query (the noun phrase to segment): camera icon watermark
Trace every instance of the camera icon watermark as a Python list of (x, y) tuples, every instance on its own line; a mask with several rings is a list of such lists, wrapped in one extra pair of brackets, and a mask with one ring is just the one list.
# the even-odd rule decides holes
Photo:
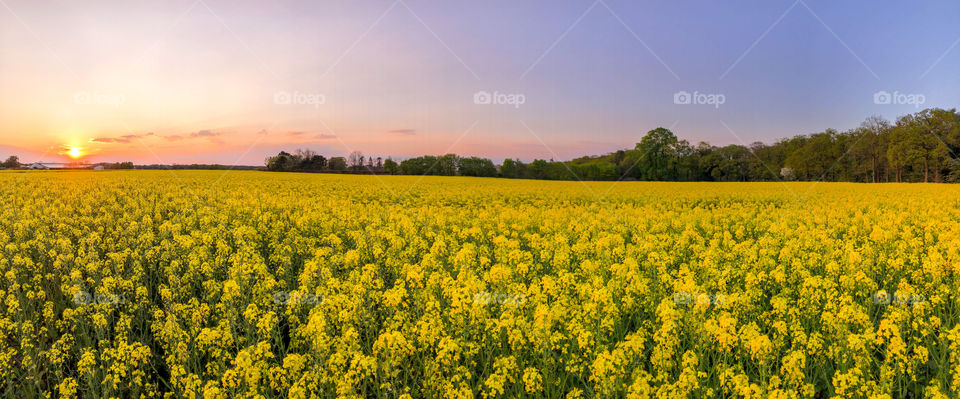
[(726, 103), (726, 98), (724, 94), (718, 93), (700, 93), (699, 91), (695, 91), (692, 93), (682, 90), (673, 94), (673, 103), (679, 105), (711, 105), (717, 108)]
[(525, 95), (520, 93), (501, 93), (497, 91), (490, 92), (486, 91), (477, 91), (473, 96), (474, 104), (481, 105), (509, 105), (518, 108), (526, 102)]
[(719, 306), (726, 303), (726, 299), (725, 295), (721, 294), (695, 293), (680, 291), (673, 295), (674, 304), (681, 305), (691, 306), (695, 305), (714, 306)]
[(925, 296), (921, 294), (895, 292), (891, 295), (886, 290), (878, 290), (873, 296), (873, 303), (879, 305), (914, 305), (926, 302)]
[(105, 294), (83, 291), (79, 291), (73, 295), (73, 303), (77, 305), (90, 305), (95, 304), (116, 305), (126, 303), (125, 298), (121, 293), (120, 295), (114, 294)]
[(483, 305), (496, 304), (517, 306), (526, 303), (526, 299), (525, 295), (521, 294), (491, 293), (485, 291), (474, 294), (473, 298), (473, 302), (478, 305)]
[(73, 94), (74, 104), (81, 105), (102, 105), (118, 107), (122, 105), (126, 102), (125, 96), (123, 94), (115, 93), (103, 93), (95, 92), (79, 91)]
[(912, 105), (918, 109), (924, 104), (926, 100), (925, 95), (917, 93), (902, 93), (898, 91), (889, 92), (882, 90), (873, 94), (873, 103), (879, 105)]
[(322, 304), (324, 299), (322, 295), (303, 293), (296, 292), (278, 291), (273, 296), (274, 303), (278, 305), (315, 305)]
[(316, 108), (326, 103), (326, 99), (325, 95), (318, 93), (303, 93), (296, 91), (291, 92), (287, 91), (279, 91), (274, 93), (273, 102), (277, 105), (301, 105), (312, 106)]

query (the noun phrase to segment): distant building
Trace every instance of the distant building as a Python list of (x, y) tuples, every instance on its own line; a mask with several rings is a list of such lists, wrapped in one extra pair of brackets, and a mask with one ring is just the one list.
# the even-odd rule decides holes
[(93, 170), (99, 171), (104, 169), (103, 165), (97, 165), (93, 167)]
[(65, 169), (74, 168), (83, 168), (85, 165), (69, 164), (65, 163), (47, 162), (34, 162), (27, 166), (28, 169), (35, 170)]

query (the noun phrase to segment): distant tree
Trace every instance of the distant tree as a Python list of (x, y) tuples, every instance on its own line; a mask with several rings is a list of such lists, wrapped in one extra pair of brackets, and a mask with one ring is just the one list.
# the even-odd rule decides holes
[(781, 139), (771, 144), (755, 142), (748, 146), (736, 145), (717, 147), (704, 142), (693, 145), (664, 127), (651, 130), (631, 149), (620, 150), (603, 155), (584, 156), (568, 161), (538, 159), (529, 164), (506, 158), (498, 168), (489, 159), (448, 154), (440, 156), (427, 155), (407, 159), (398, 163), (390, 158), (366, 157), (356, 150), (346, 158), (338, 157), (329, 160), (308, 150), (298, 150), (293, 155), (282, 152), (266, 161), (269, 170), (322, 169), (341, 170), (366, 168), (395, 174), (428, 175), (498, 176), (509, 178), (609, 180), (624, 179), (699, 181), (747, 181), (804, 180), (878, 182), (887, 181), (960, 181), (960, 160), (955, 159), (960, 150), (960, 114), (957, 110), (932, 108), (899, 117), (893, 124), (877, 116), (869, 117), (855, 129), (842, 132), (833, 129)]
[(459, 175), (466, 176), (491, 177), (496, 176), (497, 172), (494, 164), (490, 159), (475, 157), (462, 157), (458, 159), (457, 167)]
[(268, 170), (275, 171), (288, 171), (296, 169), (299, 163), (296, 157), (282, 150), (278, 155), (267, 159), (266, 164)]
[(109, 163), (101, 164), (105, 169), (134, 169), (134, 164), (130, 161), (124, 161), (126, 162)]
[(299, 161), (308, 161), (314, 156), (318, 154), (315, 151), (308, 149), (297, 149), (294, 153), (294, 157)]
[(619, 178), (619, 171), (617, 165), (604, 159), (597, 159), (590, 162), (569, 165), (570, 169), (566, 171), (566, 174), (572, 174), (573, 179), (588, 180), (615, 180)]
[(3, 162), (0, 165), (1, 166), (5, 168), (19, 168), (21, 165), (19, 161), (19, 157), (14, 155), (11, 155)]
[(519, 178), (519, 171), (518, 165), (520, 162), (509, 158), (505, 159), (500, 167), (499, 172), (500, 176), (508, 178)]
[(437, 157), (428, 155), (424, 156), (411, 158), (401, 161), (399, 167), (401, 174), (412, 175), (416, 175), (437, 174), (434, 172), (436, 169)]
[(326, 168), (328, 160), (324, 156), (320, 155), (314, 155), (308, 160), (304, 161), (303, 169), (312, 170), (322, 170)]
[(925, 156), (922, 140), (924, 126), (912, 115), (904, 115), (898, 119), (891, 131), (887, 153), (888, 162), (893, 170), (896, 182), (911, 181), (915, 170), (918, 169), (917, 165), (921, 165)]
[(675, 180), (676, 153), (675, 148), (678, 142), (677, 137), (669, 130), (665, 128), (659, 127), (648, 132), (634, 148), (641, 153), (639, 162), (640, 172), (640, 178), (647, 180)]
[(435, 167), (436, 171), (434, 174), (442, 175), (447, 176), (452, 176), (457, 175), (457, 168), (459, 157), (455, 154), (445, 154), (439, 158)]
[[(952, 164), (951, 154), (957, 153), (957, 141), (960, 137), (960, 120), (954, 110), (934, 109), (926, 109), (915, 114), (915, 118), (922, 124), (921, 135), (921, 144), (925, 152), (924, 159), (924, 181), (943, 182), (946, 175), (950, 175)], [(932, 171), (933, 176), (929, 176)]]
[(347, 169), (347, 160), (343, 157), (331, 157), (328, 162), (328, 169), (338, 171), (343, 171)]
[(529, 177), (535, 179), (543, 179), (547, 178), (546, 173), (548, 162), (544, 160), (540, 159), (535, 159), (528, 167)]
[(706, 162), (710, 167), (710, 178), (715, 181), (726, 181), (730, 182), (739, 181), (746, 181), (749, 176), (748, 158), (752, 157), (747, 147), (740, 145), (729, 145), (723, 147), (717, 148), (706, 157)]
[(674, 147), (674, 155), (677, 157), (674, 163), (676, 168), (675, 176), (676, 180), (687, 181), (694, 181), (699, 180), (700, 175), (699, 164), (699, 158), (695, 147), (686, 140), (679, 140)]
[(960, 117), (954, 109), (946, 110), (934, 108), (920, 111), (916, 113), (901, 116), (889, 131), (886, 153), (887, 159), (896, 181), (933, 181), (940, 182), (954, 179), (958, 165), (953, 156), (960, 150)]
[(388, 157), (384, 162), (383, 164), (383, 168), (387, 173), (392, 174), (398, 174), (399, 172), (399, 164), (395, 162), (392, 158)]
[(552, 180), (583, 180), (583, 178), (574, 172), (570, 166), (565, 163), (551, 160), (551, 161), (547, 163), (542, 173), (545, 179)]
[(785, 162), (787, 166), (792, 168), (804, 180), (832, 180), (827, 174), (834, 171), (833, 167), (841, 158), (846, 151), (838, 146), (838, 132), (833, 129), (828, 129), (824, 132), (812, 134), (807, 138), (802, 146), (791, 154)]
[(617, 166), (618, 171), (618, 175), (622, 177), (626, 171), (623, 167), (623, 163), (626, 157), (626, 150), (619, 150), (612, 154), (610, 161)]
[(879, 116), (871, 116), (861, 123), (860, 127), (852, 131), (853, 143), (851, 149), (851, 157), (854, 161), (855, 173), (861, 173), (865, 175), (864, 181), (879, 182), (882, 175), (885, 175), (887, 145), (889, 140), (889, 135), (891, 127), (889, 122)]
[(318, 164), (318, 162), (326, 164), (326, 159), (312, 150), (308, 149), (297, 149), (292, 156), (295, 163), (294, 169), (303, 170), (318, 170), (323, 168), (323, 166)]
[(766, 144), (758, 141), (752, 143), (747, 147), (750, 155), (746, 160), (747, 163), (748, 175), (747, 179), (751, 181), (769, 181), (782, 179), (776, 169), (780, 166), (773, 162), (772, 157), (772, 153)]
[(347, 160), (348, 166), (353, 169), (356, 170), (360, 169), (363, 166), (364, 158), (363, 154), (359, 151), (353, 151), (348, 155)]

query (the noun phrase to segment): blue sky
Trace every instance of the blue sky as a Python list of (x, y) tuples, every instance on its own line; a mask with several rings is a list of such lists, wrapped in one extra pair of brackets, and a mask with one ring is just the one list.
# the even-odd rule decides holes
[[(495, 158), (567, 158), (631, 147), (645, 132), (658, 126), (670, 127), (681, 138), (718, 144), (762, 142), (832, 128), (849, 129), (871, 114), (892, 118), (917, 110), (916, 104), (876, 104), (876, 92), (923, 96), (923, 107), (955, 108), (960, 101), (960, 1), (881, 2), (853, 1), (484, 1), (376, 1), (230, 2), (213, 0), (154, 2), (45, 2), (2, 0), (0, 23), (0, 151), (42, 155), (80, 145), (92, 160), (132, 159), (141, 162), (210, 162), (256, 164), (276, 150), (306, 147), (335, 156), (357, 149), (369, 154), (398, 157), (449, 152)], [(673, 98), (679, 92), (722, 96), (723, 104), (676, 104)], [(475, 104), (477, 92), (518, 95), (523, 104)], [(276, 99), (279, 92), (294, 96), (288, 104)]]

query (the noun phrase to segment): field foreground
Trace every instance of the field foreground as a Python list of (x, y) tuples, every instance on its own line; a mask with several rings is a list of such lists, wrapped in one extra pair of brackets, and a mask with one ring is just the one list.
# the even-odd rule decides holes
[(469, 178), (319, 175), (229, 171), (135, 171), (127, 172), (0, 172), (0, 273), (0, 395), (80, 397), (579, 397), (953, 397), (960, 391), (960, 186), (905, 184), (559, 182)]

